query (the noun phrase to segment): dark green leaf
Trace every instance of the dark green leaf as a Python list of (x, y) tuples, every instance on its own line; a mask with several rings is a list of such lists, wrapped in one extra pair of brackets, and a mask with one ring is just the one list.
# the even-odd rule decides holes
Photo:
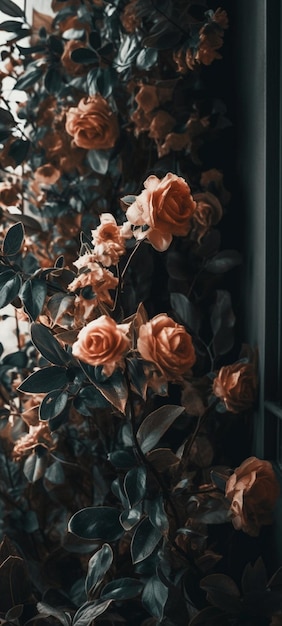
[(11, 127), (15, 126), (16, 123), (12, 114), (8, 110), (1, 107), (0, 108), (0, 125), (6, 127)]
[[(217, 625), (223, 626), (223, 622), (219, 619), (222, 617), (222, 613), (217, 607), (213, 607), (209, 606), (202, 610), (189, 622), (189, 626), (219, 626)], [(226, 618), (224, 615), (223, 618), (225, 621), (224, 626), (226, 626)]]
[(69, 364), (71, 358), (68, 354), (61, 346), (57, 340), (54, 336), (49, 328), (41, 324), (35, 323), (31, 323), (31, 338), (33, 343), (38, 350), (46, 360), (55, 365)]
[(143, 465), (138, 467), (135, 467), (129, 470), (126, 475), (124, 481), (124, 490), (128, 500), (130, 508), (134, 508), (134, 507), (144, 496), (146, 492), (146, 478), (147, 474), (146, 469)]
[(108, 458), (111, 463), (116, 467), (122, 469), (126, 469), (132, 467), (136, 465), (136, 457), (132, 449), (133, 448), (127, 448), (123, 449), (117, 450), (111, 453), (109, 453)]
[(17, 254), (20, 250), (24, 241), (24, 237), (25, 235), (22, 223), (18, 222), (10, 227), (5, 236), (3, 243), (3, 254), (7, 256), (11, 256)]
[(9, 365), (13, 367), (21, 368), (25, 368), (27, 364), (27, 360), (28, 358), (26, 352), (21, 351), (17, 351), (6, 355), (2, 360), (2, 364)]
[(59, 389), (57, 389), (48, 393), (44, 398), (41, 403), (39, 410), (39, 416), (41, 420), (49, 420), (61, 414), (65, 408), (67, 404), (68, 398), (68, 393)]
[(7, 15), (11, 16), (12, 17), (24, 17), (24, 13), (22, 9), (15, 3), (10, 0), (1, 0), (1, 11)]
[(114, 541), (120, 538), (124, 532), (119, 520), (120, 511), (113, 507), (87, 507), (74, 514), (70, 520), (68, 528), (70, 532), (85, 539), (99, 539), (105, 541)]
[(157, 62), (158, 58), (158, 50), (152, 47), (150, 48), (143, 48), (139, 53), (136, 59), (136, 66), (140, 69), (147, 70), (149, 69)]
[[(2, 286), (0, 290), (0, 308), (4, 307), (15, 299), (19, 292), (21, 287), (21, 279), (18, 274), (14, 274), (12, 278), (11, 276)], [(6, 272), (0, 276), (5, 276)]]
[(216, 290), (216, 299), (211, 312), (211, 326), (213, 333), (213, 345), (215, 356), (226, 354), (233, 347), (234, 339), (234, 327), (236, 319), (232, 307), (230, 292), (223, 290)]
[(108, 98), (112, 93), (113, 87), (115, 80), (115, 74), (111, 68), (107, 68), (103, 69), (99, 68), (97, 74), (96, 81), (96, 85), (97, 89), (101, 94), (104, 98)]
[(35, 321), (42, 311), (44, 305), (47, 292), (47, 288), (46, 281), (39, 278), (33, 278), (27, 280), (23, 285), (20, 294), (24, 307), (31, 320)]
[(47, 71), (45, 76), (44, 79), (44, 84), (46, 91), (50, 94), (57, 95), (60, 93), (62, 86), (62, 78), (59, 71), (58, 72), (58, 68), (54, 67), (50, 67)]
[(153, 551), (157, 545), (163, 534), (158, 529), (153, 526), (148, 518), (144, 518), (139, 524), (136, 529), (133, 536), (131, 544), (131, 550), (132, 560), (134, 564), (138, 563), (146, 559)]
[(24, 47), (17, 44), (17, 47), (21, 55), (26, 56), (28, 56), (32, 54), (40, 52), (44, 52), (46, 50), (46, 46), (44, 44), (40, 44), (28, 47)]
[(231, 611), (236, 613), (241, 611), (240, 591), (232, 578), (224, 574), (212, 574), (207, 576), (200, 581), (200, 587), (207, 592), (207, 597), (210, 603), (218, 607), (223, 610)]
[(104, 397), (120, 411), (124, 414), (128, 395), (128, 391), (126, 383), (123, 374), (120, 370), (116, 370), (113, 375), (108, 378), (102, 382), (97, 382), (97, 368), (91, 367), (84, 363), (80, 362), (81, 368), (85, 372), (87, 376)]
[(71, 54), (71, 58), (74, 62), (84, 64), (91, 64), (95, 63), (99, 66), (99, 58), (97, 54), (94, 50), (92, 50), (89, 48), (85, 48), (81, 47), (83, 48), (78, 48), (74, 50)]
[(125, 509), (121, 514), (120, 517), (120, 521), (124, 529), (127, 531), (131, 530), (140, 520), (142, 515), (142, 504), (140, 503), (139, 505), (134, 508), (129, 509)]
[(165, 28), (162, 26), (159, 31), (149, 35), (144, 38), (142, 42), (142, 46), (150, 48), (154, 48), (158, 50), (162, 50), (174, 48), (180, 41), (182, 36), (181, 30), (177, 29), (169, 28), (166, 23)]
[(17, 21), (8, 20), (1, 23), (0, 24), (0, 31), (3, 31), (16, 33), (21, 30), (22, 26), (22, 22), (18, 21)]
[(39, 456), (33, 452), (27, 458), (24, 464), (23, 470), (24, 474), (29, 482), (33, 483), (40, 479), (44, 474), (46, 468), (47, 462), (47, 456)]
[(11, 556), (13, 555), (7, 557), (1, 565), (0, 570), (1, 607), (1, 612), (5, 613), (13, 607), (27, 602), (30, 591), (30, 586), (28, 574), (23, 560), (17, 556)]
[(163, 533), (167, 533), (169, 528), (169, 524), (167, 516), (164, 507), (164, 503), (162, 495), (158, 495), (157, 497), (152, 500), (146, 500), (146, 511), (149, 517), (149, 519), (152, 525)]
[(95, 50), (101, 46), (101, 37), (99, 31), (95, 30), (94, 30), (90, 33), (89, 38), (89, 42), (92, 48)]
[(168, 596), (168, 589), (160, 579), (157, 575), (150, 577), (144, 588), (142, 595), (142, 603), (147, 611), (154, 617), (159, 620), (162, 620), (165, 606)]
[(10, 621), (17, 620), (22, 615), (24, 607), (23, 604), (18, 604), (13, 607), (6, 613), (5, 618), (8, 622)]
[(88, 597), (90, 597), (94, 590), (102, 581), (106, 573), (109, 569), (112, 563), (113, 559), (113, 552), (111, 546), (106, 542), (90, 559), (88, 563), (88, 569), (86, 578), (85, 583), (85, 590)]
[(33, 68), (30, 70), (25, 72), (18, 80), (14, 86), (14, 89), (21, 90), (25, 91), (27, 89), (35, 84), (41, 78), (43, 73), (43, 69), (41, 68)]
[(238, 251), (234, 250), (223, 250), (216, 255), (205, 264), (205, 269), (212, 273), (223, 273), (228, 271), (241, 264), (242, 263), (242, 259), (241, 255)]
[(93, 620), (105, 612), (113, 600), (109, 599), (104, 601), (98, 600), (92, 602), (88, 602), (81, 606), (75, 614), (72, 622), (72, 626), (90, 626), (93, 622)]
[(134, 358), (127, 358), (126, 360), (128, 367), (129, 374), (131, 383), (134, 388), (135, 392), (141, 396), (145, 401), (146, 399), (147, 383), (147, 379), (144, 371), (142, 359)]
[(53, 463), (46, 469), (45, 474), (45, 478), (50, 482), (56, 485), (59, 485), (64, 484), (65, 480), (65, 475), (64, 470), (61, 463), (58, 461), (56, 461)]
[(11, 145), (9, 149), (8, 156), (12, 158), (17, 166), (21, 164), (26, 158), (29, 150), (30, 145), (30, 141), (28, 140), (24, 140), (20, 138), (16, 138)]
[(142, 591), (143, 587), (143, 583), (133, 578), (127, 578), (114, 579), (104, 587), (101, 593), (101, 599), (123, 600), (130, 599), (139, 595)]
[(174, 310), (180, 318), (181, 321), (187, 326), (189, 330), (196, 334), (199, 332), (202, 320), (202, 313), (199, 307), (188, 299), (184, 294), (180, 293), (171, 293), (170, 298), (171, 305)]
[(105, 175), (108, 170), (110, 155), (111, 154), (110, 150), (98, 150), (90, 149), (87, 154), (87, 159), (91, 168), (96, 172)]
[(164, 405), (147, 416), (139, 428), (137, 434), (137, 439), (144, 454), (148, 452), (155, 446), (166, 431), (181, 414), (184, 411), (184, 407), (169, 405)]
[(64, 626), (70, 626), (70, 620), (68, 616), (63, 610), (53, 607), (48, 604), (44, 602), (39, 602), (36, 606), (38, 613), (43, 617), (48, 617), (50, 616), (55, 618)]
[(34, 372), (24, 380), (18, 388), (21, 391), (29, 393), (45, 393), (65, 386), (69, 382), (67, 376), (66, 370), (65, 368), (54, 365), (55, 366), (45, 367), (38, 371)]

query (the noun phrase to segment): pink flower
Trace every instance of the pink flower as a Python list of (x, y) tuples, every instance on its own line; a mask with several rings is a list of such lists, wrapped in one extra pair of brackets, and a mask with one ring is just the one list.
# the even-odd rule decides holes
[(105, 315), (103, 315), (86, 325), (78, 334), (77, 340), (73, 345), (72, 350), (74, 356), (84, 362), (94, 366), (102, 365), (104, 374), (110, 376), (118, 365), (122, 365), (122, 357), (130, 350), (130, 340), (127, 334), (129, 330), (129, 324), (123, 324), (119, 325), (111, 318)]
[[(147, 238), (155, 249), (161, 251), (167, 250), (172, 240), (173, 235), (178, 236), (184, 236), (188, 234), (191, 226), (191, 218), (197, 205), (192, 197), (190, 187), (183, 178), (169, 172), (161, 181), (157, 176), (153, 175), (149, 176), (144, 183), (145, 188), (128, 209), (126, 213), (128, 221), (132, 224), (140, 227), (133, 233), (137, 239)], [(142, 226), (148, 226), (148, 230), (142, 230)]]

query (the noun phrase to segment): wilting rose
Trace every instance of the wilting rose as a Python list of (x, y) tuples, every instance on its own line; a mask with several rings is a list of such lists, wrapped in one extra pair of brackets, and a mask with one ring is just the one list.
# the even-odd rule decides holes
[(92, 242), (95, 247), (94, 251), (96, 259), (106, 267), (109, 267), (118, 263), (120, 258), (125, 252), (125, 240), (121, 233), (121, 227), (117, 225), (115, 218), (110, 213), (105, 213), (100, 216), (100, 220), (101, 224), (94, 230), (92, 230)]
[(85, 44), (78, 40), (68, 40), (65, 44), (63, 53), (61, 57), (61, 62), (66, 72), (72, 76), (80, 76), (86, 73), (89, 70), (82, 64), (76, 62), (72, 60), (71, 55), (74, 50), (82, 48), (86, 48)]
[(71, 107), (68, 111), (66, 117), (66, 130), (73, 138), (74, 143), (79, 147), (87, 149), (108, 149), (113, 147), (119, 135), (119, 129), (116, 115), (112, 111), (108, 103), (99, 93), (98, 94), (81, 99), (77, 107)]
[(221, 204), (216, 196), (210, 192), (202, 192), (194, 195), (194, 199), (196, 203), (196, 209), (193, 215), (192, 222), (192, 230), (195, 234), (198, 241), (199, 242), (212, 226), (216, 225), (221, 220), (223, 212)]
[(137, 348), (144, 360), (154, 363), (164, 376), (166, 380), (177, 380), (194, 365), (196, 358), (191, 336), (186, 331), (184, 327), (176, 322), (165, 314), (159, 314), (144, 324), (140, 326), (139, 335), (137, 342)]
[(111, 318), (105, 315), (103, 315), (86, 325), (79, 333), (76, 341), (73, 345), (72, 351), (74, 356), (84, 362), (94, 366), (103, 365), (103, 371), (106, 375), (110, 376), (118, 365), (122, 363), (122, 358), (130, 347), (130, 341), (127, 335), (129, 328), (129, 324), (119, 325)]
[(142, 84), (139, 89), (138, 93), (136, 94), (135, 99), (138, 104), (138, 107), (142, 109), (146, 113), (148, 113), (159, 106), (159, 100), (157, 87), (154, 85)]
[(85, 287), (90, 286), (94, 294), (96, 294), (98, 302), (104, 302), (108, 305), (112, 307), (113, 301), (108, 290), (112, 290), (116, 288), (118, 283), (118, 278), (114, 276), (111, 272), (100, 265), (96, 262), (92, 262), (91, 265), (90, 271), (79, 274), (68, 286), (68, 290), (72, 292)]
[(254, 403), (256, 395), (256, 387), (257, 383), (256, 374), (256, 369), (253, 363), (247, 363), (237, 362), (228, 366), (223, 366), (219, 371), (213, 383), (213, 393), (224, 402), (227, 410), (233, 413), (239, 413), (252, 407)]
[(0, 206), (4, 207), (9, 206), (15, 205), (17, 204), (19, 199), (18, 196), (19, 188), (18, 190), (18, 185), (13, 184), (9, 182), (1, 182), (0, 185)]
[(249, 457), (237, 468), (227, 481), (225, 491), (226, 498), (231, 502), (230, 512), (233, 525), (237, 530), (241, 529), (248, 534), (252, 536), (258, 536), (261, 526), (269, 524), (272, 522), (271, 515), (280, 491), (278, 481), (270, 462), (253, 457)]
[(142, 238), (147, 237), (150, 242), (157, 250), (162, 251), (166, 250), (169, 246), (172, 240), (173, 235), (178, 236), (183, 236), (187, 235), (190, 229), (191, 218), (197, 205), (192, 197), (190, 187), (184, 179), (172, 173), (168, 173), (161, 181), (156, 175), (149, 176), (144, 183), (145, 188), (128, 209), (126, 214), (129, 222), (136, 226), (148, 225), (149, 229), (144, 232), (140, 228), (134, 233), (137, 238)]

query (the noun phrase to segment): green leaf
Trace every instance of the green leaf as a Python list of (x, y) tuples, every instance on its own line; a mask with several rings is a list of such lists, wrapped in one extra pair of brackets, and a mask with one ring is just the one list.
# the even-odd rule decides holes
[(58, 68), (54, 67), (50, 67), (47, 71), (45, 76), (44, 79), (44, 84), (46, 91), (50, 94), (58, 95), (60, 92), (62, 88), (62, 78), (59, 71), (58, 72)]
[(127, 469), (132, 467), (136, 465), (136, 457), (132, 448), (128, 448), (117, 450), (108, 454), (108, 460), (117, 468), (123, 469)]
[(200, 587), (207, 592), (207, 598), (211, 604), (212, 604), (223, 610), (230, 611), (237, 613), (241, 612), (241, 605), (240, 592), (235, 582), (228, 576), (224, 574), (212, 574), (207, 576), (200, 581)]
[(181, 319), (182, 322), (187, 326), (189, 330), (196, 334), (199, 332), (202, 320), (202, 313), (199, 307), (194, 303), (189, 300), (184, 294), (180, 293), (170, 293), (170, 302), (172, 307), (177, 314)]
[(24, 237), (25, 235), (23, 226), (21, 222), (17, 222), (17, 223), (10, 227), (5, 236), (3, 243), (3, 254), (7, 256), (12, 256), (18, 253), (20, 250), (24, 241)]
[(169, 405), (165, 405), (156, 410), (148, 415), (142, 423), (137, 432), (137, 440), (144, 454), (150, 451), (155, 446), (166, 431), (173, 423), (184, 411), (184, 407)]
[(45, 478), (50, 482), (56, 485), (59, 485), (64, 484), (65, 480), (65, 475), (64, 470), (61, 463), (58, 461), (56, 461), (50, 465), (45, 472)]
[(81, 606), (75, 614), (72, 622), (72, 626), (90, 626), (95, 618), (96, 618), (105, 612), (113, 600), (109, 599), (104, 601), (98, 600), (92, 602), (88, 602)]
[(12, 114), (8, 110), (1, 107), (0, 108), (0, 126), (7, 127), (14, 127), (16, 123)]
[(144, 371), (142, 359), (132, 358), (126, 358), (131, 383), (134, 388), (135, 392), (141, 396), (146, 401), (147, 383), (147, 379)]
[(102, 581), (106, 573), (109, 569), (112, 563), (113, 559), (113, 552), (111, 546), (106, 542), (90, 559), (88, 563), (88, 569), (86, 578), (85, 583), (85, 590), (88, 597), (90, 597), (94, 590)]
[(65, 386), (69, 382), (67, 377), (67, 373), (65, 368), (53, 365), (55, 366), (52, 366), (45, 367), (38, 371), (34, 372), (25, 379), (18, 388), (18, 390), (28, 393), (45, 393)]
[(158, 58), (158, 50), (153, 48), (143, 48), (139, 53), (136, 59), (136, 67), (139, 69), (147, 70), (149, 69), (157, 62)]
[(23, 285), (20, 294), (19, 294), (23, 303), (25, 309), (31, 320), (35, 321), (42, 311), (44, 305), (47, 292), (47, 286), (46, 281), (39, 278), (33, 278), (27, 280)]
[(234, 342), (234, 327), (236, 319), (232, 307), (230, 292), (223, 290), (216, 290), (216, 299), (213, 305), (210, 318), (212, 331), (213, 331), (213, 347), (215, 356), (226, 354), (228, 352), (232, 349)]
[(95, 386), (98, 391), (114, 406), (120, 411), (124, 414), (128, 395), (128, 391), (126, 383), (123, 374), (120, 370), (116, 370), (111, 376), (101, 383), (97, 381), (96, 370), (97, 369), (82, 362), (80, 362), (80, 366), (85, 373), (89, 379)]
[(96, 172), (103, 175), (108, 171), (109, 161), (111, 153), (110, 150), (98, 150), (90, 149), (87, 154), (87, 159), (91, 168)]
[(44, 602), (38, 602), (36, 606), (38, 613), (43, 617), (48, 617), (50, 616), (55, 618), (64, 626), (70, 626), (71, 621), (68, 613), (67, 615), (63, 610), (55, 608)]
[(30, 483), (33, 483), (40, 479), (44, 474), (46, 468), (47, 462), (47, 456), (39, 456), (33, 451), (27, 458), (24, 464), (23, 471), (25, 476)]
[(29, 150), (30, 145), (30, 141), (28, 140), (24, 140), (20, 138), (16, 138), (10, 146), (8, 153), (8, 156), (12, 158), (15, 162), (16, 166), (20, 165), (26, 158)]
[(69, 531), (78, 536), (85, 539), (99, 539), (103, 541), (115, 541), (121, 537), (124, 532), (119, 520), (120, 511), (113, 507), (87, 507), (74, 514), (70, 520), (68, 527)]
[[(19, 292), (21, 287), (21, 279), (19, 275), (13, 273), (13, 277), (10, 277), (3, 285), (0, 289), (0, 309), (11, 303), (15, 299)], [(8, 273), (5, 272), (1, 275), (1, 279)], [(5, 277), (8, 278), (8, 276)]]
[(101, 593), (101, 599), (125, 600), (135, 597), (141, 593), (143, 589), (143, 583), (133, 578), (126, 577), (126, 578), (115, 579), (107, 584), (103, 589)]
[(168, 596), (168, 589), (156, 574), (150, 578), (147, 582), (144, 588), (142, 595), (142, 603), (145, 608), (152, 616), (161, 621), (163, 619), (163, 615), (165, 606)]
[(144, 518), (139, 524), (136, 529), (133, 536), (131, 544), (131, 552), (133, 564), (139, 563), (147, 558), (153, 551), (162, 537), (162, 533), (158, 529), (153, 526), (148, 518)]
[(158, 529), (163, 533), (167, 533), (169, 528), (169, 523), (164, 507), (164, 502), (161, 494), (152, 500), (146, 500), (146, 511), (148, 515), (150, 521), (153, 526)]
[(128, 531), (132, 529), (140, 520), (142, 515), (142, 505), (140, 504), (134, 508), (126, 509), (121, 513), (120, 518), (120, 522), (125, 530)]
[(30, 591), (30, 585), (28, 573), (24, 562), (20, 557), (9, 554), (1, 564), (0, 571), (1, 606), (1, 610), (4, 614), (10, 610), (11, 608), (28, 602)]
[(222, 618), (223, 614), (217, 607), (213, 607), (209, 606), (202, 610), (189, 622), (189, 626), (219, 626), (217, 625), (223, 626), (223, 623), (220, 618)]
[(146, 480), (147, 474), (146, 469), (143, 465), (139, 467), (135, 467), (129, 470), (126, 475), (124, 481), (124, 490), (128, 500), (130, 508), (134, 508), (134, 506), (140, 502), (144, 496), (146, 492)]
[(205, 269), (212, 273), (218, 274), (227, 272), (242, 263), (242, 256), (238, 251), (234, 250), (223, 250), (217, 254), (205, 264)]
[(39, 418), (42, 420), (49, 420), (61, 414), (65, 408), (67, 404), (68, 398), (68, 393), (59, 389), (49, 392), (43, 399), (39, 408)]
[(9, 20), (2, 22), (0, 25), (0, 31), (3, 31), (16, 33), (22, 29), (22, 22), (16, 21)]
[(89, 48), (85, 48), (81, 47), (83, 48), (78, 48), (71, 53), (71, 58), (74, 62), (84, 64), (91, 64), (95, 63), (95, 64), (99, 65), (99, 57), (97, 53)]
[(24, 91), (34, 85), (41, 78), (43, 73), (43, 69), (41, 68), (32, 68), (27, 71), (20, 77), (16, 83), (13, 88), (18, 90), (22, 90)]
[(31, 323), (31, 339), (33, 343), (38, 350), (46, 360), (55, 365), (60, 365), (64, 364), (66, 365), (70, 363), (71, 357), (62, 347), (54, 336), (49, 328), (41, 324), (37, 323)]
[(12, 17), (24, 17), (24, 13), (22, 9), (16, 4), (10, 0), (1, 0), (1, 11), (7, 15), (11, 16)]

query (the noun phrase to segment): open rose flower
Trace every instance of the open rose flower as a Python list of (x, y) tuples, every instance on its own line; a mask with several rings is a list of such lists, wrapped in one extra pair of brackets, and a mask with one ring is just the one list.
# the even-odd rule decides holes
[(233, 526), (238, 530), (242, 529), (243, 531), (252, 536), (257, 536), (262, 525), (270, 524), (273, 510), (280, 491), (278, 481), (270, 462), (253, 457), (249, 457), (237, 468), (227, 481), (225, 492), (226, 497), (231, 503), (230, 510)]
[(252, 363), (247, 363), (237, 362), (228, 366), (223, 366), (219, 371), (213, 383), (213, 393), (224, 402), (227, 410), (233, 413), (239, 413), (252, 407), (254, 403), (256, 395), (257, 378), (256, 375), (256, 366)]
[(209, 231), (211, 227), (217, 224), (221, 220), (223, 213), (222, 207), (220, 202), (216, 196), (210, 192), (205, 192), (194, 194), (194, 199), (196, 202), (196, 208), (192, 220), (192, 231), (198, 242), (200, 242), (204, 235)]
[(123, 235), (122, 227), (117, 225), (115, 218), (109, 213), (105, 213), (100, 216), (100, 224), (96, 229), (91, 231), (93, 244), (95, 247), (94, 253), (97, 260), (102, 263), (105, 267), (109, 267), (118, 263), (120, 258), (125, 252), (125, 239)]
[(86, 287), (90, 286), (92, 290), (97, 296), (97, 305), (100, 301), (110, 306), (113, 306), (113, 301), (108, 290), (112, 290), (116, 288), (118, 283), (118, 278), (114, 276), (111, 272), (100, 265), (96, 262), (92, 262), (90, 271), (84, 272), (79, 274), (68, 286), (69, 291), (73, 292)]
[(191, 336), (186, 331), (184, 327), (176, 322), (165, 314), (159, 314), (144, 324), (140, 326), (137, 344), (137, 348), (143, 359), (155, 364), (158, 370), (162, 373), (166, 380), (176, 380), (182, 377), (184, 373), (188, 372), (195, 362), (196, 358)]
[(71, 107), (66, 114), (66, 131), (73, 137), (74, 144), (80, 148), (97, 150), (102, 149), (108, 149), (114, 146), (119, 134), (119, 129), (116, 115), (112, 111), (108, 103), (100, 94), (98, 94), (81, 99), (77, 107)]
[[(128, 221), (139, 228), (134, 234), (138, 240), (147, 237), (153, 247), (160, 251), (166, 250), (169, 246), (172, 240), (173, 235), (178, 236), (184, 236), (188, 234), (191, 226), (191, 218), (197, 205), (192, 197), (190, 187), (184, 179), (172, 173), (168, 173), (161, 181), (157, 176), (153, 175), (149, 176), (144, 183), (145, 188), (128, 209), (126, 213)], [(141, 226), (148, 226), (149, 228), (144, 231)]]
[(105, 375), (110, 376), (118, 365), (122, 365), (122, 357), (130, 350), (130, 340), (127, 334), (129, 330), (129, 324), (123, 324), (119, 325), (111, 318), (105, 315), (103, 315), (86, 325), (78, 334), (77, 340), (73, 345), (72, 350), (74, 356), (84, 362), (94, 366), (103, 366), (103, 371)]

